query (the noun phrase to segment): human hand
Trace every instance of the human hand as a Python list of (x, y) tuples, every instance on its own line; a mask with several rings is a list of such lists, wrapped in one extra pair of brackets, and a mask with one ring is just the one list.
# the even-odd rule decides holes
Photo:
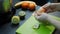
[[(47, 13), (53, 12), (55, 10), (59, 10), (59, 8), (58, 8), (60, 5), (60, 3), (48, 3), (46, 4), (41, 7), (36, 11), (33, 13), (33, 16), (37, 19), (41, 21), (44, 21), (47, 20), (48, 16), (49, 17)], [(42, 15), (43, 15), (43, 16), (42, 17)], [(41, 20), (41, 19), (42, 19), (43, 20)]]
[(41, 22), (42, 22), (46, 24), (48, 22), (47, 17), (48, 19), (48, 14), (46, 13), (42, 13), (38, 14), (37, 12), (34, 12), (33, 15), (35, 18), (36, 19)]
[(56, 7), (60, 4), (56, 3), (47, 3), (41, 7), (44, 7), (42, 8), (46, 9), (45, 13), (50, 13), (55, 11), (59, 9), (56, 9), (59, 7)]
[(43, 22), (47, 22), (48, 20), (47, 21), (48, 15), (47, 13), (49, 12), (47, 12), (48, 10), (45, 9), (49, 9), (50, 12), (51, 11), (49, 7), (50, 7), (50, 4), (48, 3), (46, 4), (41, 7), (36, 11), (33, 13), (33, 15), (38, 21)]

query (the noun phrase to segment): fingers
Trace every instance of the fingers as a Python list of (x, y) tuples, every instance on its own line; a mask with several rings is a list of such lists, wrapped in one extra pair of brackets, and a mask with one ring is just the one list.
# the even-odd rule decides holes
[(37, 16), (38, 19), (43, 21), (46, 20), (48, 19), (46, 18), (48, 18), (46, 13), (43, 13), (39, 16)]
[(43, 12), (44, 14), (45, 9), (41, 7), (31, 15), (36, 16), (40, 16)]
[(56, 11), (60, 10), (60, 3), (53, 3), (51, 4), (54, 8), (55, 5), (54, 11)]
[(48, 18), (46, 13), (41, 13), (39, 16), (37, 13), (33, 13), (34, 17), (38, 20), (40, 21), (44, 21), (48, 19), (46, 18)]
[(31, 15), (36, 16), (36, 13), (35, 12)]
[(42, 6), (42, 7), (46, 9), (46, 13), (50, 13), (55, 11), (60, 9), (57, 7), (59, 5), (60, 7), (60, 4), (58, 3), (48, 3)]
[(35, 17), (41, 15), (40, 13), (34, 12), (32, 15)]
[(47, 3), (41, 7), (44, 7), (42, 8), (48, 9), (50, 7), (51, 3)]
[(52, 9), (48, 9), (46, 12), (46, 13), (50, 13), (54, 11), (50, 10)]
[(48, 14), (46, 13), (41, 13), (40, 11), (40, 13), (37, 11), (36, 11), (32, 14), (38, 21), (43, 22), (44, 22), (44, 23), (48, 21), (48, 20), (47, 17), (48, 19)]
[(36, 11), (31, 15), (35, 16), (39, 16), (43, 13), (45, 12)]

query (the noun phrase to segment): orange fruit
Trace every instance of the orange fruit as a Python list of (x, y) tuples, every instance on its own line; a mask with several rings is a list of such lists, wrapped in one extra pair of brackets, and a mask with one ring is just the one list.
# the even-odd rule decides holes
[(36, 9), (35, 8), (35, 4), (31, 3), (29, 5), (29, 9), (32, 10)]
[(29, 5), (29, 3), (27, 2), (23, 2), (21, 6), (23, 7), (21, 8), (27, 9)]

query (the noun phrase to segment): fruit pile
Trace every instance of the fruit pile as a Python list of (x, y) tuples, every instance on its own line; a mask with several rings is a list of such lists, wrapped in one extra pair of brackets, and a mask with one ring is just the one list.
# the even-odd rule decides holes
[(13, 16), (11, 20), (11, 23), (15, 25), (18, 24), (19, 24), (20, 20), (24, 20), (25, 18), (26, 13), (24, 11), (20, 11), (18, 14), (18, 16)]
[(24, 9), (34, 10), (36, 6), (36, 3), (31, 1), (22, 1), (15, 4), (16, 9), (17, 8), (21, 8), (20, 7)]
[[(24, 9), (35, 10), (36, 4), (35, 2), (29, 1), (22, 1), (20, 2), (19, 2), (14, 5), (15, 9), (19, 9), (20, 8)], [(21, 21), (19, 20), (24, 20), (25, 18), (26, 13), (24, 11), (20, 11), (18, 14), (18, 16), (13, 16), (11, 20), (12, 24), (17, 24)]]

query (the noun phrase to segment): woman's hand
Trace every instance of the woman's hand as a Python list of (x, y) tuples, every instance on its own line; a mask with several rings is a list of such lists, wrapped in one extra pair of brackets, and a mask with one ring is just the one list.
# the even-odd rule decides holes
[[(46, 18), (48, 14), (45, 13), (48, 13), (53, 12), (55, 10), (60, 10), (58, 8), (60, 5), (60, 3), (48, 3), (46, 4), (41, 7), (36, 11), (33, 13), (33, 16), (35, 16), (35, 18), (40, 19), (46, 19)], [(57, 8), (57, 6), (58, 6), (58, 7)]]
[(56, 9), (57, 4), (56, 6), (55, 3), (48, 3), (42, 6), (45, 10), (46, 9), (45, 13), (50, 13), (55, 11)]
[[(55, 20), (53, 17), (47, 14), (49, 11), (49, 13), (55, 11), (56, 10), (60, 10), (59, 7), (60, 9), (60, 3), (52, 3), (50, 4), (48, 3), (44, 5), (39, 9), (33, 13), (33, 16), (39, 21), (45, 24), (47, 24), (47, 22), (48, 22), (53, 25), (60, 30), (60, 21)], [(44, 9), (45, 9), (45, 10), (44, 11)]]
[(42, 13), (38, 14), (37, 12), (34, 12), (33, 15), (38, 21), (46, 23), (47, 21), (48, 23), (47, 17), (48, 19), (48, 14), (46, 13)]
[(46, 9), (46, 13), (54, 12), (60, 10), (60, 3), (48, 3), (42, 6), (42, 7)]
[(48, 14), (47, 13), (53, 12), (56, 8), (56, 7), (58, 4), (55, 5), (55, 3), (48, 3), (46, 4), (41, 7), (36, 11), (33, 13), (33, 16), (38, 20), (43, 22), (48, 21), (47, 18), (48, 18)]

